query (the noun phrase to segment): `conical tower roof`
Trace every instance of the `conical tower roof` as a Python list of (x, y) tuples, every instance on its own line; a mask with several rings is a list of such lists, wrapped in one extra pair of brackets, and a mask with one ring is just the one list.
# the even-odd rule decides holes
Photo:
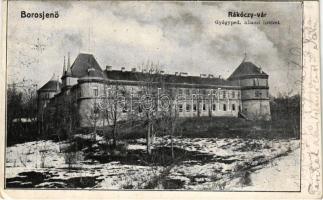
[(86, 54), (82, 53), (78, 55), (71, 67), (70, 66), (72, 76), (75, 77), (79, 78), (87, 76), (90, 74), (91, 77), (97, 77), (104, 78), (104, 74), (101, 68), (96, 60), (92, 54)]
[(56, 76), (55, 75), (54, 73), (52, 77), (52, 78), (37, 91), (50, 91), (48, 92), (52, 91), (54, 92), (59, 90), (61, 87), (61, 83), (58, 81)]
[(261, 68), (256, 66), (256, 65), (251, 62), (247, 61), (246, 62), (245, 59), (243, 61), (238, 67), (231, 75), (228, 79), (233, 79), (242, 77), (247, 76), (257, 76), (268, 77), (268, 73), (267, 75)]

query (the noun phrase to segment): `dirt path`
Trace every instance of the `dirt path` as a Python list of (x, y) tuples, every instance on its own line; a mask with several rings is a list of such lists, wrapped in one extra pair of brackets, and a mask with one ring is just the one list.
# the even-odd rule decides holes
[(236, 190), (259, 191), (300, 191), (300, 149), (298, 148), (286, 156), (273, 160), (272, 162), (266, 165), (262, 168), (256, 171), (251, 173), (249, 177), (251, 181), (250, 185), (240, 187), (234, 186), (229, 190)]

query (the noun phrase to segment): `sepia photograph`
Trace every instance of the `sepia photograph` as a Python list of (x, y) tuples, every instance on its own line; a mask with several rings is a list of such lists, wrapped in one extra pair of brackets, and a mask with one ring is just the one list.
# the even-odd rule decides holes
[(131, 190), (238, 192), (301, 192), (302, 99), (303, 49), (303, 2), (179, 1), (8, 1), (6, 47), (6, 121), (4, 163), (4, 189), (59, 190), (76, 190), (81, 189), (127, 191)]

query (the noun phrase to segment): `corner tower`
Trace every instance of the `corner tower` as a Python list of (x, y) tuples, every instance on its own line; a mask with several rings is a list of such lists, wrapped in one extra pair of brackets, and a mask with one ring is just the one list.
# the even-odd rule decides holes
[(49, 103), (50, 99), (54, 97), (54, 95), (60, 92), (61, 88), (61, 84), (55, 77), (55, 75), (53, 75), (51, 79), (44, 85), (39, 89), (37, 91), (37, 101), (38, 113), (42, 113), (44, 109), (47, 105)]
[(244, 115), (251, 120), (270, 120), (271, 118), (270, 106), (269, 97), (268, 74), (267, 74), (260, 68), (251, 62), (248, 62), (244, 60), (228, 79), (228, 80), (233, 82), (241, 87), (241, 98), (242, 106), (240, 112)]

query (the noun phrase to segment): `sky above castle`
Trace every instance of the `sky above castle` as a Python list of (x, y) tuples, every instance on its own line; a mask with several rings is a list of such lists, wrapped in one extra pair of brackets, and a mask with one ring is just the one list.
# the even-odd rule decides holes
[[(63, 65), (63, 58), (70, 51), (72, 62), (80, 52), (92, 52), (103, 70), (106, 65), (111, 65), (115, 70), (124, 67), (128, 70), (148, 61), (160, 64), (167, 73), (187, 72), (191, 75), (210, 74), (227, 78), (239, 65), (247, 52), (247, 59), (263, 69), (269, 75), (270, 93), (276, 96), (280, 93), (288, 93), (293, 94), (300, 93), (302, 32), (302, 11), (300, 3), (294, 2), (257, 3), (235, 2), (106, 2), (102, 1), (86, 2), (73, 1), (65, 2), (61, 1), (43, 2), (9, 1), (8, 31), (8, 83), (18, 82), (24, 79), (31, 79), (41, 87), (55, 74), (61, 77)], [(255, 25), (247, 24), (228, 26), (215, 24), (215, 20), (235, 20), (240, 19), (242, 23), (249, 18), (231, 18), (227, 16), (229, 11), (239, 11), (256, 13), (261, 12), (267, 13), (265, 20), (279, 20), (280, 25)], [(32, 12), (59, 12), (59, 18), (41, 19), (21, 18), (21, 11)], [(250, 21), (257, 21), (255, 17)]]

